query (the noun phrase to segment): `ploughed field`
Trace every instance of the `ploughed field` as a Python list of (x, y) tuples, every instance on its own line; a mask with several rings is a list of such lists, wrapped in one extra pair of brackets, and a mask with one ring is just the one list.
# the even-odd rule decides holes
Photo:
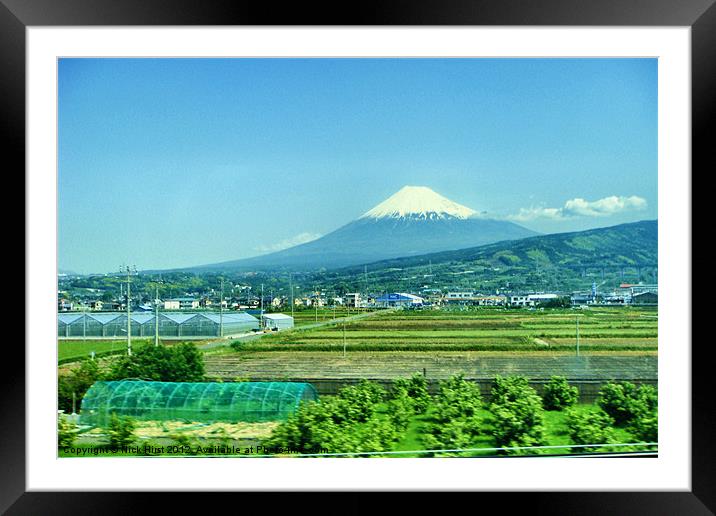
[[(345, 323), (345, 331), (342, 322), (310, 329), (281, 332), (237, 344), (233, 348), (204, 355), (209, 377), (262, 379), (291, 378), (391, 378), (425, 371), (433, 378), (447, 377), (459, 371), (472, 378), (490, 378), (498, 374), (519, 374), (534, 378), (543, 378), (555, 375), (585, 379), (632, 379), (657, 378), (657, 312), (655, 308), (614, 307), (579, 310), (505, 310), (499, 309), (392, 311)], [(579, 317), (579, 357), (576, 356), (576, 317)]]
[(469, 379), (491, 379), (498, 375), (519, 375), (534, 379), (546, 379), (553, 374), (575, 380), (605, 380), (609, 379), (630, 380), (656, 379), (657, 357), (634, 354), (619, 356), (613, 356), (604, 354), (575, 356), (559, 354), (500, 354), (473, 352), (465, 353), (447, 352), (433, 354), (384, 352), (372, 353), (359, 352), (345, 357), (324, 353), (306, 352), (302, 353), (257, 353), (242, 357), (232, 354), (208, 355), (205, 362), (208, 377), (229, 380), (239, 378), (260, 381), (302, 379), (306, 380), (328, 378), (363, 379), (388, 379), (411, 376), (419, 371), (434, 379), (444, 379), (461, 372)]
[(301, 351), (342, 352), (345, 344), (346, 351), (539, 351), (568, 352), (576, 349), (577, 319), (579, 317), (579, 330), (580, 352), (625, 351), (657, 352), (657, 321), (655, 309), (615, 308), (597, 308), (586, 310), (505, 310), (477, 309), (463, 312), (436, 310), (412, 311), (390, 311), (347, 323), (343, 326), (342, 322), (305, 330), (298, 329), (288, 332), (280, 332), (240, 344), (240, 351)]

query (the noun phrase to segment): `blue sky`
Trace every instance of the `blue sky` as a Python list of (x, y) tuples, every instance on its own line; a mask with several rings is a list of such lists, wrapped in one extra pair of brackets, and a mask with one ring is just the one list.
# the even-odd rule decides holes
[(256, 255), (329, 232), (354, 219), (406, 185), (427, 186), (454, 201), (498, 218), (505, 218), (541, 232), (563, 232), (657, 217), (657, 59), (61, 59), (59, 63), (59, 214), (59, 268), (84, 273), (114, 271), (124, 262), (142, 269), (185, 267)]

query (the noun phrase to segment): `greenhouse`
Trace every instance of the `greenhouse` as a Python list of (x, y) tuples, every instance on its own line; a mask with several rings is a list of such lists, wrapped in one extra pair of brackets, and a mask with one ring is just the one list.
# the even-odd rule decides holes
[(295, 382), (200, 382), (194, 383), (145, 381), (141, 380), (96, 381), (86, 393), (81, 403), (80, 420), (81, 424), (100, 427), (107, 427), (113, 413), (141, 420), (161, 421), (174, 420), (193, 422), (256, 422), (284, 420), (298, 409), (301, 403), (319, 399), (317, 393), (312, 384)]
[[(230, 312), (226, 313), (206, 312), (181, 313), (171, 312), (159, 312), (159, 336), (163, 338), (192, 338), (229, 335), (247, 332), (259, 328), (259, 319), (245, 312)], [(123, 312), (84, 312), (80, 313), (58, 313), (58, 337), (67, 338), (79, 337), (84, 338), (98, 338), (127, 337), (127, 314)], [(131, 336), (144, 337), (155, 336), (156, 326), (155, 314), (146, 312), (131, 313)]]

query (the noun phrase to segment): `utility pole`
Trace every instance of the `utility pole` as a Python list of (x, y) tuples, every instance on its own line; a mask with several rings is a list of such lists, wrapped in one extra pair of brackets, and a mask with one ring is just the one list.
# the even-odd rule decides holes
[(261, 290), (260, 309), (260, 326), (263, 330), (264, 325), (263, 320), (263, 304), (264, 290), (264, 286), (262, 282), (261, 286)]
[(289, 273), (290, 294), (291, 314), (292, 320), (294, 316), (294, 294), (292, 282), (292, 272)]
[(576, 356), (579, 357), (579, 317), (577, 314), (576, 319)]
[(221, 280), (220, 302), (220, 336), (222, 337), (224, 336), (223, 317), (223, 301), (224, 281), (222, 277)]
[(155, 288), (155, 346), (159, 346), (159, 303), (158, 284)]
[(319, 294), (316, 290), (316, 288), (314, 285), (314, 290), (315, 294), (314, 297), (315, 317), (315, 321), (317, 324), (318, 320), (318, 300)]
[(343, 320), (343, 358), (347, 357), (346, 356), (346, 343), (345, 324), (345, 317)]
[(136, 272), (136, 267), (127, 266), (120, 268), (120, 272), (127, 272), (127, 340), (127, 352), (128, 356), (132, 356), (131, 343), (131, 276), (132, 272)]

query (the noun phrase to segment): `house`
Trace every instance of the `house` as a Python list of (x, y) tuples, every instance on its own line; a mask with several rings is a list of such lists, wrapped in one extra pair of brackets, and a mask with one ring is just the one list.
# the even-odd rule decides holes
[(591, 302), (592, 298), (591, 294), (575, 293), (571, 295), (571, 305), (585, 305)]
[(361, 293), (346, 293), (344, 297), (346, 306), (352, 308), (359, 308), (365, 306), (361, 298)]
[(472, 304), (474, 296), (474, 292), (448, 292), (444, 299), (445, 302), (455, 304), (453, 303), (464, 304)]
[(311, 306), (316, 307), (321, 307), (325, 306), (325, 299), (319, 296), (312, 296), (310, 299), (310, 305), (307, 306)]
[(483, 295), (472, 292), (448, 292), (442, 301), (450, 304), (454, 304), (476, 306), (496, 306), (505, 305), (507, 298), (503, 295)]
[(169, 299), (164, 301), (164, 310), (191, 309), (197, 309), (200, 305), (200, 301), (194, 298), (190, 297), (182, 297), (178, 298)]
[(602, 296), (602, 301), (606, 304), (626, 304), (632, 298), (628, 295), (624, 296), (626, 295), (616, 293), (608, 294)]
[(529, 295), (509, 295), (509, 305), (514, 307), (518, 307), (533, 306), (534, 302), (529, 300)]
[(488, 296), (490, 295), (479, 295), (474, 297), (474, 303), (478, 306), (504, 306), (507, 300), (506, 296), (497, 294), (499, 295)]

